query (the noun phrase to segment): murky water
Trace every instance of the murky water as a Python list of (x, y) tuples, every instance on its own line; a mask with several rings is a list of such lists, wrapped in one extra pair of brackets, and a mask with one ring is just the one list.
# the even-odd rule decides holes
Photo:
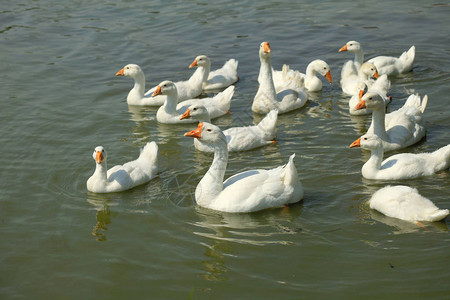
[[(347, 146), (368, 129), (370, 117), (353, 117), (348, 114), (347, 100), (338, 85), (341, 66), (352, 55), (336, 51), (349, 40), (361, 41), (368, 59), (376, 54), (398, 55), (414, 44), (417, 50), (413, 72), (392, 80), (392, 110), (400, 108), (409, 93), (429, 94), (426, 113), (428, 136), (419, 144), (404, 150), (410, 152), (431, 151), (450, 142), (450, 120), (447, 106), (449, 92), (449, 5), (443, 2), (403, 1), (294, 2), (290, 1), (102, 1), (4, 1), (0, 3), (0, 57), (2, 61), (0, 127), (1, 156), (0, 233), (0, 298), (66, 299), (122, 298), (181, 299), (217, 299), (380, 298), (443, 299), (448, 297), (450, 275), (448, 268), (449, 250), (448, 221), (418, 226), (382, 216), (370, 210), (366, 204), (371, 194), (387, 183), (362, 179), (360, 169), (369, 154)], [(325, 59), (331, 67), (334, 85), (325, 84), (322, 93), (312, 94), (306, 107), (279, 117), (277, 144), (247, 152), (231, 154), (226, 175), (250, 168), (269, 168), (283, 164), (292, 152), (297, 154), (295, 162), (305, 189), (305, 200), (287, 210), (277, 209), (250, 214), (226, 214), (197, 207), (192, 192), (210, 164), (213, 156), (195, 151), (191, 139), (182, 135), (193, 127), (163, 125), (156, 122), (156, 108), (128, 107), (125, 99), (133, 81), (113, 75), (127, 63), (138, 63), (146, 73), (148, 88), (165, 79), (183, 80), (193, 72), (187, 68), (197, 54), (206, 54), (212, 59), (212, 68), (221, 66), (227, 58), (237, 58), (239, 75), (230, 113), (214, 122), (222, 127), (248, 125), (261, 120), (250, 109), (257, 87), (259, 43), (266, 40), (272, 44), (272, 64), (279, 69), (285, 63), (303, 71), (309, 62), (317, 58)], [(85, 183), (95, 168), (91, 155), (95, 146), (102, 145), (108, 150), (110, 166), (134, 159), (143, 145), (152, 139), (160, 145), (162, 174), (147, 184), (126, 192), (104, 195), (87, 193)], [(449, 175), (448, 171), (429, 177), (389, 183), (413, 186), (440, 207), (449, 208)]]

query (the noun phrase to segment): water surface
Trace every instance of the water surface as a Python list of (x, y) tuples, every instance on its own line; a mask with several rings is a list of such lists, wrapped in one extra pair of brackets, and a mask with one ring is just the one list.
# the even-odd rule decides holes
[[(447, 108), (449, 92), (449, 5), (444, 2), (402, 1), (322, 1), (121, 1), (3, 1), (0, 5), (0, 57), (3, 62), (0, 139), (2, 145), (0, 211), (1, 257), (0, 298), (69, 299), (122, 299), (126, 297), (162, 299), (216, 299), (380, 298), (443, 299), (448, 297), (450, 274), (448, 270), (449, 250), (448, 221), (419, 226), (383, 216), (370, 210), (366, 203), (371, 194), (388, 183), (364, 180), (359, 170), (369, 154), (347, 146), (368, 129), (370, 117), (353, 117), (348, 114), (348, 97), (342, 94), (339, 84), (341, 66), (352, 55), (336, 51), (349, 40), (361, 41), (368, 58), (380, 54), (397, 56), (414, 44), (416, 48), (416, 61), (412, 72), (392, 80), (390, 110), (399, 109), (410, 93), (429, 94), (426, 112), (427, 138), (404, 152), (432, 151), (450, 142), (450, 118)], [(228, 57), (239, 60), (239, 79), (229, 114), (214, 121), (223, 128), (253, 124), (261, 120), (250, 109), (256, 91), (259, 68), (258, 48), (261, 41), (269, 41), (273, 50), (272, 63), (279, 70), (284, 63), (303, 71), (311, 60), (321, 58), (329, 63), (334, 81), (332, 85), (324, 83), (323, 92), (310, 95), (310, 100), (304, 108), (279, 117), (277, 144), (247, 152), (231, 154), (226, 176), (251, 168), (271, 168), (285, 163), (292, 152), (305, 190), (305, 200), (287, 210), (276, 209), (250, 214), (226, 214), (197, 207), (192, 192), (210, 164), (213, 156), (195, 151), (191, 139), (182, 136), (191, 127), (157, 124), (155, 108), (127, 107), (126, 96), (132, 85), (131, 79), (113, 76), (125, 64), (138, 63), (146, 73), (148, 88), (166, 79), (183, 80), (193, 72), (187, 68), (197, 55), (206, 54), (211, 58), (212, 68), (221, 66)], [(134, 159), (149, 140), (159, 143), (162, 173), (149, 183), (126, 192), (103, 195), (87, 193), (85, 183), (95, 168), (91, 155), (95, 146), (102, 145), (108, 150), (110, 166)], [(413, 186), (440, 207), (449, 208), (449, 175), (448, 171), (429, 177), (389, 183)]]

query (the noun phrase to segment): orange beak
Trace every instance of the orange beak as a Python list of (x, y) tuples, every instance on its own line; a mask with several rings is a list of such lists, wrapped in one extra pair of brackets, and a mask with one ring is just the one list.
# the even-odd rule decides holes
[[(361, 97), (362, 98), (364, 94), (364, 90), (360, 90), (358, 96), (359, 96), (359, 100), (361, 101)], [(365, 107), (365, 103), (364, 101), (364, 105)]]
[(155, 91), (152, 95), (152, 97), (154, 97), (161, 94), (161, 87), (159, 86), (158, 85)]
[(190, 64), (189, 68), (196, 67), (198, 67), (197, 60), (196, 59)]
[(373, 76), (373, 77), (378, 78), (379, 78), (379, 75), (377, 71), (376, 70)]
[(332, 83), (332, 79), (330, 70), (325, 74), (325, 78), (331, 83)]
[(198, 128), (189, 132), (186, 132), (184, 135), (184, 136), (197, 138), (199, 139), (201, 138), (201, 134), (203, 125), (203, 122), (201, 122), (198, 124)]
[(124, 68), (123, 68), (114, 75), (116, 76), (124, 76)]
[(264, 44), (264, 52), (267, 53), (271, 53), (271, 49), (269, 44), (270, 43), (266, 42)]
[(338, 52), (348, 51), (347, 46), (348, 45), (344, 45), (344, 46), (340, 48)]
[(361, 141), (361, 137), (359, 138), (352, 143), (349, 147), (351, 148), (355, 147), (359, 147), (361, 146), (360, 141)]
[(361, 100), (356, 106), (356, 108), (355, 106), (356, 110), (362, 109), (366, 108), (366, 105), (365, 100)]
[(104, 157), (102, 152), (100, 151), (99, 150), (96, 154), (96, 162), (99, 164), (103, 161)]
[(184, 112), (186, 113), (184, 113), (180, 116), (180, 120), (187, 119), (191, 117), (190, 113), (190, 109), (189, 108)]

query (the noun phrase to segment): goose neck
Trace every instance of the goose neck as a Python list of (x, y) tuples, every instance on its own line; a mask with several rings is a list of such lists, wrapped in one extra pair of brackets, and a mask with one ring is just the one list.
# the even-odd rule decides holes
[(145, 92), (145, 76), (143, 73), (139, 73), (134, 76), (134, 79), (135, 81), (133, 89), (130, 91), (130, 95), (132, 92), (134, 93), (141, 97), (143, 97)]
[(197, 203), (201, 206), (209, 207), (209, 205), (217, 196), (223, 189), (223, 180), (225, 173), (227, 165), (228, 159), (228, 152), (226, 143), (222, 141), (214, 146), (214, 158), (212, 163), (209, 169), (202, 179), (198, 185), (196, 189), (195, 195)]
[(178, 95), (177, 92), (173, 92), (175, 93), (167, 94), (166, 96), (166, 100), (163, 106), (162, 106), (166, 113), (169, 114), (174, 114), (178, 115), (176, 108), (177, 106), (177, 99)]
[(210, 66), (202, 66), (198, 67), (191, 77), (190, 76), (189, 82), (191, 86), (195, 86), (200, 85), (204, 82), (206, 82), (210, 72)]
[(313, 63), (311, 63), (307, 66), (306, 71), (306, 76), (307, 78), (311, 78), (316, 76), (316, 71), (315, 67)]
[(258, 82), (260, 86), (259, 88), (262, 89), (266, 90), (271, 93), (271, 94), (276, 95), (276, 93), (273, 81), (272, 68), (270, 57), (268, 58), (261, 58), (260, 73), (259, 72)]
[(362, 65), (364, 60), (364, 54), (362, 50), (363, 49), (361, 49), (354, 51), (355, 56), (354, 61), (354, 62), (360, 65)]
[(373, 108), (372, 113), (372, 117), (371, 126), (369, 126), (373, 128), (373, 133), (383, 140), (387, 141), (387, 135), (385, 127), (385, 113), (384, 108), (380, 108), (376, 107), (378, 108)]
[(100, 164), (96, 163), (96, 168), (93, 176), (106, 183), (107, 181), (107, 166), (106, 161), (101, 162)]
[[(363, 165), (362, 172), (366, 177), (373, 177), (374, 173), (378, 172), (380, 170), (382, 162), (384, 151), (383, 152), (383, 148), (380, 144), (377, 148), (371, 149), (371, 154), (369, 160)], [(368, 175), (371, 174), (372, 176)]]

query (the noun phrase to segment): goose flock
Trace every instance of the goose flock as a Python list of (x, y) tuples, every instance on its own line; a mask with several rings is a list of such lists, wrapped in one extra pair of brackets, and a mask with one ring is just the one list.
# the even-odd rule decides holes
[[(271, 63), (272, 50), (268, 42), (261, 42), (259, 49), (260, 67), (258, 79), (259, 86), (250, 109), (255, 113), (265, 115), (259, 124), (241, 127), (233, 127), (223, 130), (211, 123), (213, 119), (228, 113), (236, 84), (239, 79), (237, 74), (238, 60), (228, 59), (221, 68), (211, 71), (211, 60), (205, 55), (198, 55), (188, 67), (197, 69), (188, 80), (175, 82), (166, 80), (146, 91), (144, 73), (138, 64), (127, 64), (116, 75), (134, 78), (134, 85), (127, 97), (127, 104), (142, 106), (158, 106), (156, 117), (158, 122), (166, 124), (197, 123), (197, 129), (186, 132), (184, 136), (194, 138), (194, 147), (199, 151), (215, 153), (212, 164), (195, 189), (195, 201), (200, 206), (229, 213), (243, 213), (284, 206), (301, 201), (304, 193), (294, 162), (295, 152), (288, 158), (285, 165), (266, 170), (258, 169), (245, 171), (234, 175), (223, 181), (230, 152), (246, 151), (274, 143), (278, 115), (304, 107), (308, 99), (308, 92), (321, 91), (323, 84), (319, 74), (332, 83), (330, 67), (325, 61), (318, 59), (311, 62), (303, 73), (284, 64), (281, 70), (275, 70)], [(360, 147), (371, 152), (370, 158), (362, 167), (362, 177), (373, 180), (401, 180), (433, 175), (450, 167), (450, 144), (429, 153), (400, 153), (383, 160), (385, 153), (414, 145), (426, 135), (424, 114), (428, 101), (428, 96), (410, 95), (401, 108), (386, 114), (386, 107), (392, 99), (388, 95), (391, 83), (388, 77), (411, 71), (415, 56), (414, 45), (398, 57), (378, 56), (366, 61), (360, 42), (349, 41), (337, 51), (354, 53), (354, 59), (344, 63), (341, 73), (340, 85), (343, 92), (349, 96), (349, 114), (354, 115), (372, 114), (372, 120), (368, 132), (353, 142), (350, 147)], [(87, 190), (96, 193), (120, 192), (148, 182), (158, 175), (158, 145), (150, 141), (143, 149), (136, 160), (107, 169), (105, 149), (101, 146), (95, 148), (93, 155), (96, 165), (95, 172), (87, 181)], [(428, 199), (420, 195), (416, 189), (400, 185), (385, 187), (375, 192), (369, 201), (370, 207), (388, 216), (412, 222), (443, 220), (449, 213), (448, 209), (439, 209)], [(209, 98), (197, 98), (206, 91), (219, 93)]]

